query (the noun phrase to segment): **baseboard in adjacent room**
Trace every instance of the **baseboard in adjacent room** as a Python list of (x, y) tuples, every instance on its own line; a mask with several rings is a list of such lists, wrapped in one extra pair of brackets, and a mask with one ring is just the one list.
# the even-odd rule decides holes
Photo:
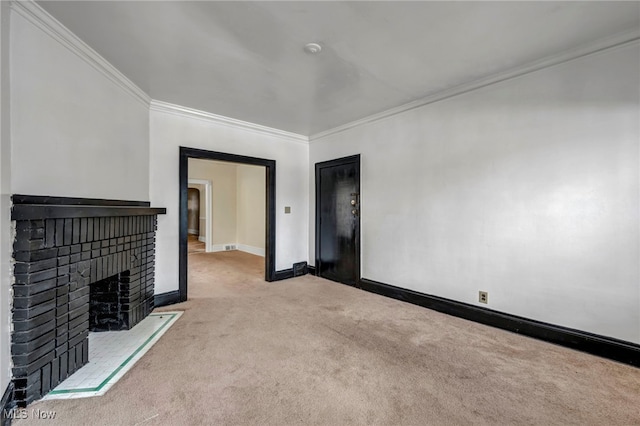
[(229, 251), (236, 250), (241, 251), (255, 255), (265, 257), (265, 249), (257, 247), (244, 244), (232, 243), (226, 243), (224, 244), (216, 244), (212, 246), (212, 252)]
[(561, 326), (546, 323), (452, 300), (413, 291), (363, 278), (361, 282), (361, 288), (367, 291), (428, 308), (440, 312), (546, 341), (570, 348), (635, 366), (640, 368), (640, 345)]
[(216, 244), (212, 245), (212, 252), (217, 252), (226, 251), (237, 250), (237, 243), (227, 243), (223, 244)]
[(252, 254), (263, 257), (265, 256), (265, 250), (266, 249), (257, 247), (244, 244), (236, 244), (237, 250)]
[(198, 236), (198, 241), (203, 242), (207, 243), (206, 242), (206, 237), (204, 236)]

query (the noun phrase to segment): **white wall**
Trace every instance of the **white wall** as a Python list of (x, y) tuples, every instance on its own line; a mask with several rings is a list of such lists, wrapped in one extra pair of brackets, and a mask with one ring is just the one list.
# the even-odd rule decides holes
[(261, 167), (244, 165), (237, 166), (237, 240), (239, 248), (259, 255), (264, 253), (265, 246), (266, 198), (266, 172), (265, 167)]
[(10, 261), (12, 250), (12, 236), (10, 214), (11, 174), (10, 116), (9, 57), (10, 15), (9, 2), (0, 1), (0, 394), (4, 392), (10, 382), (11, 376), (10, 333), (11, 309), (11, 266)]
[[(305, 260), (308, 255), (308, 178), (308, 145), (282, 137), (223, 124), (213, 120), (203, 119), (157, 110), (152, 107), (150, 116), (151, 160), (150, 192), (152, 205), (167, 207), (167, 214), (159, 217), (156, 247), (156, 293), (178, 290), (179, 206), (179, 147), (182, 146), (276, 160), (276, 270), (291, 268), (293, 263)], [(292, 213), (284, 215), (284, 205), (292, 207)]]
[(0, 208), (0, 390), (4, 391), (10, 378), (10, 296), (12, 239), (10, 216), (10, 194), (71, 196), (139, 200), (148, 201), (148, 156), (149, 130), (148, 103), (132, 92), (106, 64), (102, 69), (103, 60), (88, 49), (62, 26), (39, 11), (39, 7), (32, 3), (18, 4), (1, 1), (0, 6), (2, 23), (0, 50), (0, 141), (1, 185)]
[[(421, 292), (477, 305), (478, 290), (489, 291), (489, 308), (542, 321), (640, 343), (639, 159), (640, 65), (638, 42), (631, 46), (611, 50), (572, 61), (313, 141), (310, 148), (310, 164), (357, 153), (362, 153), (362, 277)], [(314, 167), (310, 167), (310, 223), (314, 223)], [(314, 264), (314, 229), (310, 229), (310, 258)]]
[[(212, 197), (210, 209), (212, 207), (212, 245), (236, 244), (237, 239), (237, 188), (236, 167), (234, 164), (195, 159), (189, 159), (189, 179), (195, 179), (208, 180), (212, 182)], [(204, 198), (204, 193), (202, 193), (200, 198)], [(201, 212), (201, 216), (204, 216), (204, 212)]]
[(23, 15), (13, 10), (11, 26), (11, 75), (12, 192), (21, 194), (88, 197), (148, 201), (149, 173), (148, 164), (149, 138), (148, 106), (62, 44), (26, 19)]

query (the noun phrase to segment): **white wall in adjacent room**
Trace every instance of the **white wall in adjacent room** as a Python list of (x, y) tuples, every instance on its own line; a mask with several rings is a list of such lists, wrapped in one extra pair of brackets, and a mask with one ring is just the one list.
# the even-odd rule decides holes
[[(210, 209), (212, 207), (212, 240), (214, 245), (235, 244), (237, 240), (237, 190), (236, 165), (230, 163), (226, 163), (197, 159), (189, 159), (189, 179), (198, 179), (212, 181), (212, 197)], [(201, 192), (201, 200), (205, 199), (204, 192)], [(199, 215), (204, 216), (204, 212), (202, 210)], [(205, 234), (201, 228), (201, 235)]]
[[(314, 163), (359, 153), (362, 157), (362, 277), (417, 291), (477, 305), (479, 290), (488, 291), (491, 309), (640, 344), (640, 289), (639, 168), (640, 66), (639, 47), (637, 43), (590, 55), (312, 141), (310, 149), (310, 200), (314, 200)], [(315, 259), (313, 227), (310, 231), (309, 259)], [(310, 223), (315, 224), (313, 202), (310, 211)]]
[(12, 192), (23, 194), (135, 200), (147, 201), (149, 197), (149, 130), (148, 105), (118, 83), (22, 15), (19, 4), (12, 13), (11, 32), (11, 53)]
[[(225, 245), (236, 245), (237, 249), (264, 256), (265, 244), (266, 196), (266, 171), (265, 167), (198, 159), (189, 159), (189, 179), (205, 180), (211, 182), (212, 190), (212, 198), (210, 207), (212, 211), (212, 238), (214, 251), (221, 251)], [(203, 223), (200, 230), (203, 236), (205, 223)], [(205, 199), (202, 194), (201, 201)], [(200, 215), (204, 216), (203, 210)]]
[[(151, 205), (167, 207), (167, 214), (159, 216), (156, 249), (156, 294), (178, 290), (179, 218), (179, 146), (276, 160), (276, 270), (290, 269), (293, 263), (308, 259), (308, 235), (309, 202), (308, 193), (309, 178), (308, 169), (308, 144), (289, 138), (235, 126), (204, 118), (157, 109), (152, 105), (150, 116), (150, 159), (150, 183)], [(284, 214), (284, 206), (291, 206), (291, 214)]]
[(237, 241), (240, 248), (258, 254), (264, 254), (265, 244), (266, 198), (266, 171), (264, 167), (241, 165), (237, 167)]

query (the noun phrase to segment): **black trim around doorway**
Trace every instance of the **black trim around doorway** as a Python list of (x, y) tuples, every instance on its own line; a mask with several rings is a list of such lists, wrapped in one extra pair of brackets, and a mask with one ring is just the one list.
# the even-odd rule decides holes
[(179, 178), (179, 186), (180, 190), (179, 203), (180, 208), (179, 217), (179, 301), (187, 301), (187, 198), (188, 176), (188, 158), (211, 160), (266, 167), (266, 230), (265, 253), (265, 280), (270, 282), (278, 279), (275, 266), (276, 223), (275, 219), (276, 181), (276, 161), (272, 160), (184, 147), (180, 147)]

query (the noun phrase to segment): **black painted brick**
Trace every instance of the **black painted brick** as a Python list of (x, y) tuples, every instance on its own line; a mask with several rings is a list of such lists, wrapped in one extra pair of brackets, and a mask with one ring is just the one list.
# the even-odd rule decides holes
[(80, 218), (80, 228), (79, 239), (80, 243), (85, 243), (87, 240), (88, 227), (88, 223), (87, 218)]
[(45, 248), (51, 248), (55, 246), (55, 237), (56, 223), (55, 219), (46, 219), (45, 222)]
[(72, 219), (65, 219), (64, 222), (63, 244), (64, 246), (72, 244), (73, 223)]
[(45, 333), (27, 342), (14, 342), (11, 346), (11, 351), (12, 355), (21, 355), (26, 353), (30, 353), (36, 350), (47, 343), (54, 341), (56, 333), (54, 329), (50, 331)]
[(44, 394), (48, 393), (51, 389), (51, 363), (49, 363), (44, 366), (41, 370), (41, 378), (42, 394)]
[(74, 335), (75, 336), (71, 338), (72, 334), (70, 330), (70, 338), (68, 343), (70, 348), (76, 345), (81, 342), (88, 337), (88, 324), (89, 326), (88, 320), (77, 327), (78, 333)]
[(66, 352), (60, 354), (59, 358), (60, 368), (60, 376), (61, 378), (65, 378), (69, 376), (68, 369), (68, 352), (64, 351)]
[(14, 285), (13, 288), (14, 297), (26, 297), (31, 296), (50, 289), (56, 287), (57, 282), (58, 281), (54, 278), (48, 280), (42, 281), (32, 284), (28, 284)]
[(48, 311), (55, 309), (55, 300), (51, 300), (47, 302), (25, 309), (13, 309), (13, 321), (23, 321), (32, 319)]
[[(14, 365), (18, 366), (31, 365), (35, 364), (42, 358), (50, 354), (53, 355), (53, 351), (55, 350), (55, 341), (52, 340), (42, 346), (31, 352), (18, 355), (19, 354), (13, 354)], [(42, 363), (46, 365), (46, 362)], [(51, 356), (52, 360), (53, 356)]]
[(64, 245), (64, 219), (56, 219), (55, 222), (55, 246), (60, 246)]
[(59, 266), (57, 269), (57, 276), (63, 276), (68, 275), (70, 271), (70, 267), (69, 264), (65, 264), (67, 265)]
[(35, 239), (31, 240), (25, 239), (19, 239), (14, 242), (13, 247), (14, 251), (33, 251), (43, 249), (45, 248), (44, 239)]
[(25, 343), (29, 341), (37, 338), (50, 331), (55, 330), (55, 321), (51, 320), (25, 331), (15, 332), (15, 330), (12, 334), (12, 342), (17, 343)]
[(13, 309), (26, 309), (31, 308), (47, 301), (56, 299), (56, 288), (51, 288), (51, 289), (32, 295), (24, 297), (14, 297), (13, 302)]
[(54, 268), (45, 270), (31, 273), (17, 274), (14, 275), (15, 279), (15, 284), (31, 284), (50, 279), (56, 277), (56, 269)]
[(76, 244), (80, 242), (80, 218), (74, 218), (72, 224), (73, 222), (72, 240), (72, 244)]
[(54, 359), (51, 363), (51, 388), (54, 388), (62, 381), (60, 377), (59, 364), (59, 360), (58, 358), (54, 358)]
[[(128, 217), (61, 219), (42, 221), (21, 221), (17, 222), (18, 234), (24, 242), (18, 243), (32, 251), (15, 250), (14, 257), (17, 261), (15, 271), (18, 282), (15, 286), (13, 353), (37, 349), (27, 354), (17, 354), (14, 360), (30, 362), (39, 352), (42, 357), (28, 365), (16, 365), (14, 372), (30, 378), (19, 391), (23, 402), (35, 399), (88, 362), (89, 290), (88, 284), (115, 275), (116, 288), (125, 289), (117, 298), (121, 305), (119, 318), (100, 317), (108, 331), (130, 328), (148, 314), (153, 306), (154, 234), (157, 224), (155, 217)], [(57, 296), (56, 303), (45, 302), (46, 296)], [(53, 334), (53, 342), (43, 343)], [(113, 310), (107, 304), (107, 310), (118, 311), (117, 305)]]
[(69, 310), (69, 308), (68, 304), (63, 304), (65, 305), (58, 306), (56, 307), (55, 312), (55, 316), (58, 318), (60, 318), (67, 314)]
[(31, 330), (33, 328), (55, 319), (55, 312), (52, 310), (46, 312), (39, 316), (37, 316), (24, 320), (16, 320), (15, 317), (13, 323), (14, 327), (14, 331), (18, 332)]

